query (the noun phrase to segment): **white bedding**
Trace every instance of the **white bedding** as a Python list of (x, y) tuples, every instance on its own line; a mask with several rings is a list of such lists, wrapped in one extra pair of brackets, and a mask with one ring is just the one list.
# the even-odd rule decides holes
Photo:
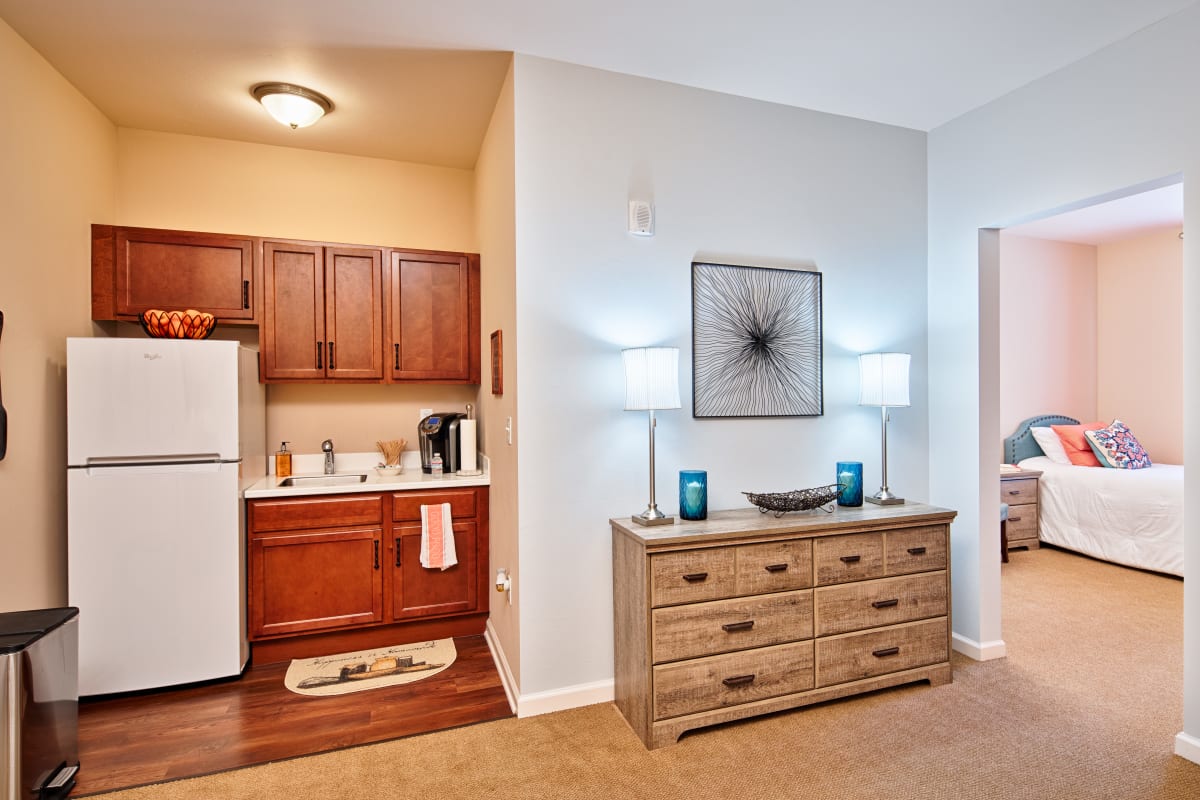
[(1043, 456), (1021, 460), (1020, 467), (1043, 471), (1040, 481), (1040, 537), (1042, 541), (1120, 564), (1183, 576), (1183, 466), (1156, 464), (1147, 469), (1131, 470), (1058, 464)]

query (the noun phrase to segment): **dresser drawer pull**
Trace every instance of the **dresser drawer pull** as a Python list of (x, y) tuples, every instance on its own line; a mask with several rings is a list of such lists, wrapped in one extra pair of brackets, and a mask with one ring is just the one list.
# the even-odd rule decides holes
[(1021, 521), (1022, 517), (1018, 516), (1010, 516), (1008, 519), (1009, 522), (1017, 522)]
[(708, 572), (699, 572), (697, 573), (691, 573), (682, 575), (683, 580), (690, 583), (702, 582), (708, 578)]
[(771, 564), (765, 566), (765, 570), (772, 573), (785, 571), (789, 568), (787, 563), (780, 563), (778, 564)]
[(922, 546), (909, 548), (908, 547), (907, 552), (911, 555), (924, 555), (926, 552), (926, 547)]
[(847, 564), (851, 564), (859, 562), (861, 559), (861, 555), (850, 555), (848, 556), (841, 556), (840, 559), (843, 562)]
[(890, 607), (897, 606), (899, 601), (897, 597), (892, 599), (873, 601), (872, 606), (877, 609), (880, 609)]
[(873, 656), (881, 658), (899, 654), (901, 649), (897, 646), (891, 647), (873, 651)]
[(723, 679), (722, 683), (729, 687), (741, 686), (750, 684), (755, 680), (756, 676), (755, 674), (746, 674)]
[(727, 632), (743, 631), (752, 629), (754, 625), (754, 620), (748, 620), (739, 622), (722, 624), (722, 629)]
[(1017, 495), (1021, 494), (1021, 490), (1008, 490), (1008, 494), (1011, 495)]

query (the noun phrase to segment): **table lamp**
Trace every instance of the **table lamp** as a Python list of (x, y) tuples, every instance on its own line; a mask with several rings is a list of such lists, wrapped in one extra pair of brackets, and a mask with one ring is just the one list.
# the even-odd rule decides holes
[(877, 406), (881, 407), (882, 431), (882, 484), (880, 490), (874, 495), (864, 498), (869, 502), (882, 505), (903, 504), (905, 500), (891, 492), (888, 485), (887, 468), (887, 428), (889, 407), (906, 407), (910, 405), (909, 390), (909, 367), (911, 356), (905, 353), (869, 353), (859, 355), (860, 385), (859, 405)]
[(655, 500), (655, 410), (681, 408), (678, 373), (678, 348), (669, 347), (626, 348), (622, 352), (625, 372), (626, 392), (625, 410), (645, 410), (649, 412), (649, 504), (644, 511), (631, 517), (633, 522), (646, 526), (672, 524), (675, 518), (664, 514), (657, 508)]

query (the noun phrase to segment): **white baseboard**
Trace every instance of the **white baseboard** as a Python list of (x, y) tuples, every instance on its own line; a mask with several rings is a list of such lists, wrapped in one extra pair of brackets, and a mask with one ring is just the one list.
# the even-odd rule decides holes
[(1179, 732), (1175, 739), (1175, 754), (1194, 763), (1200, 764), (1200, 738), (1195, 737), (1183, 732)]
[(996, 640), (982, 643), (965, 637), (958, 633), (952, 633), (952, 646), (954, 650), (978, 661), (984, 661), (1002, 658), (1006, 656), (1006, 643), (1002, 640)]
[(610, 679), (531, 694), (521, 695), (517, 681), (511, 670), (498, 637), (489, 618), (484, 634), (496, 664), (510, 707), (518, 717), (529, 717), (582, 706), (613, 701), (615, 695), (614, 680)]
[(486, 624), (484, 634), (495, 663), (511, 710), (516, 714), (517, 708), (516, 696), (517, 685), (498, 637), (489, 618)]

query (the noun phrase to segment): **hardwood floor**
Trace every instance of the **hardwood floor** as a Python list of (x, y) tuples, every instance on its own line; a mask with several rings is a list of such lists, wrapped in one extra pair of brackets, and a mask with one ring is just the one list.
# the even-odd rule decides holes
[(79, 710), (80, 771), (73, 797), (192, 776), (512, 716), (491, 652), (482, 636), (455, 638), (458, 655), (451, 667), (422, 681), (333, 697), (310, 697), (289, 692), (283, 682), (288, 663), (250, 667), (240, 679), (181, 689), (81, 702)]

